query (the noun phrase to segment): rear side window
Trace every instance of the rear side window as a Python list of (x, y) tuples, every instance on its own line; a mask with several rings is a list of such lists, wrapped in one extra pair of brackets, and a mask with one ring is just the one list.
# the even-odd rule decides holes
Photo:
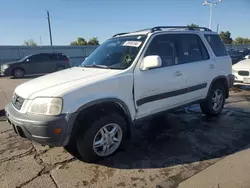
[(203, 43), (198, 35), (194, 34), (181, 34), (176, 36), (177, 40), (178, 52), (179, 60), (179, 64), (195, 62), (209, 59), (209, 56), (207, 51)]
[(224, 45), (222, 41), (218, 35), (210, 35), (206, 34), (204, 35), (206, 39), (210, 45), (214, 53), (217, 57), (223, 56), (227, 56), (228, 54)]
[(48, 58), (49, 56), (50, 60), (55, 61), (64, 60), (68, 60), (67, 56), (62, 54), (48, 54)]
[(39, 54), (35, 55), (34, 55), (30, 57), (29, 56), (30, 61), (36, 63), (47, 61), (50, 59), (47, 57), (47, 56)]
[(68, 57), (65, 55), (61, 55), (60, 58), (62, 60), (68, 60)]

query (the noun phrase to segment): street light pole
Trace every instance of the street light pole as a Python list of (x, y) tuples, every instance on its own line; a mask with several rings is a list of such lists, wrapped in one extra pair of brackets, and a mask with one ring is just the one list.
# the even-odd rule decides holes
[(209, 25), (209, 29), (211, 29), (212, 25), (212, 12), (213, 4), (210, 4), (210, 18)]
[(223, 1), (221, 0), (212, 1), (204, 0), (203, 6), (209, 5), (210, 7), (210, 16), (209, 25), (209, 29), (213, 28), (212, 27), (212, 13), (213, 5), (217, 5), (220, 1), (221, 2)]

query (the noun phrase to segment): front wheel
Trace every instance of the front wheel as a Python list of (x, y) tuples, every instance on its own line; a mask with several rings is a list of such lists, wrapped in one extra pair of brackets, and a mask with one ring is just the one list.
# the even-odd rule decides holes
[(206, 99), (202, 102), (201, 102), (200, 106), (203, 113), (209, 116), (215, 116), (219, 115), (222, 110), (223, 110), (225, 102), (225, 99), (226, 93), (224, 85), (220, 84), (217, 84), (212, 87), (212, 88)]
[(80, 132), (77, 137), (77, 148), (80, 155), (85, 162), (94, 162), (100, 159), (111, 155), (117, 151), (119, 147), (123, 144), (124, 138), (126, 134), (126, 121), (121, 115), (117, 114), (112, 114), (100, 117), (90, 123), (89, 128)]
[(13, 72), (14, 79), (15, 78), (23, 78), (24, 76), (24, 71), (20, 68), (15, 68)]

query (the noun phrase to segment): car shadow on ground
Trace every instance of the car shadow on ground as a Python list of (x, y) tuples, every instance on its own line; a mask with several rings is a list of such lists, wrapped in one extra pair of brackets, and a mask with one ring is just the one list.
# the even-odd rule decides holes
[(250, 142), (250, 124), (248, 114), (224, 110), (222, 115), (216, 118), (209, 118), (198, 112), (189, 114), (184, 110), (175, 113), (153, 119), (149, 122), (137, 126), (133, 128), (134, 133), (132, 138), (125, 150), (117, 152), (115, 155), (98, 162), (99, 166), (100, 165), (121, 169), (135, 169), (158, 168), (163, 168), (183, 164), (196, 162), (223, 157), (241, 150), (245, 148)]
[(235, 89), (248, 90), (249, 92), (250, 88), (250, 84), (248, 85), (241, 84), (238, 84), (234, 85), (235, 86), (231, 89)]
[(28, 75), (21, 78), (18, 78), (10, 77), (10, 79), (16, 80), (19, 79), (17, 80), (26, 79), (32, 79), (37, 78), (43, 76), (43, 74), (41, 75)]
[(0, 109), (0, 121), (5, 121), (6, 120), (5, 111), (4, 109)]

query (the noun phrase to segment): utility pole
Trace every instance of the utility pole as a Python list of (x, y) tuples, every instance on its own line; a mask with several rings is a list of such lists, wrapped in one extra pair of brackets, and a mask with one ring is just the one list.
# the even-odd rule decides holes
[(42, 46), (42, 37), (40, 35), (40, 46)]
[(47, 17), (49, 30), (50, 40), (50, 44), (52, 47), (54, 53), (54, 49), (52, 39), (51, 28), (50, 19), (50, 15), (48, 10), (47, 12)]
[(219, 24), (217, 24), (217, 33), (219, 33)]
[(209, 29), (211, 29), (212, 25), (212, 10), (213, 6), (218, 4), (218, 3), (223, 1), (221, 0), (211, 1), (205, 0), (204, 1), (203, 6), (209, 5), (210, 7), (210, 14), (209, 25)]

